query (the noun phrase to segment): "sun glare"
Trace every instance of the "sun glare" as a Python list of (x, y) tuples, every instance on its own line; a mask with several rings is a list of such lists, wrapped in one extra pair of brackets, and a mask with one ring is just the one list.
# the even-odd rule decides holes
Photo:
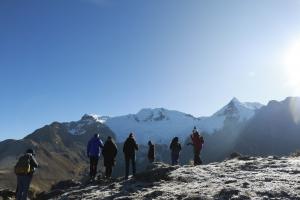
[(298, 124), (300, 123), (300, 102), (296, 99), (291, 99), (289, 106), (290, 104), (290, 108), (291, 114), (295, 123)]
[(291, 95), (300, 95), (300, 39), (298, 39), (291, 43), (288, 48), (284, 57), (283, 63), (284, 65), (284, 69), (286, 76), (287, 86), (292, 89), (293, 94)]

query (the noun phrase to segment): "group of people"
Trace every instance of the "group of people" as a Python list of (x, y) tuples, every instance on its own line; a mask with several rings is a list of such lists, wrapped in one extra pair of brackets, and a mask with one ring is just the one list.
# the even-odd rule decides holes
[[(111, 136), (108, 136), (104, 144), (100, 138), (100, 134), (95, 134), (89, 141), (87, 145), (87, 155), (90, 161), (90, 176), (91, 180), (96, 179), (98, 162), (101, 154), (102, 154), (104, 159), (105, 173), (105, 177), (109, 179), (112, 175), (112, 170), (116, 162), (116, 158), (118, 151), (117, 145)], [(35, 169), (39, 167), (39, 166), (35, 158), (35, 153), (33, 149), (28, 149), (24, 155), (20, 157), (15, 167), (15, 172), (17, 176), (17, 181), (16, 200), (26, 200), (29, 188)], [(136, 152), (139, 148), (137, 143), (134, 137), (133, 133), (130, 133), (123, 146), (123, 150), (125, 161), (125, 179), (128, 179), (129, 173), (129, 169), (130, 163), (132, 166), (132, 171), (133, 177), (136, 173)], [(194, 165), (198, 165), (202, 164), (200, 157), (200, 153), (204, 144), (204, 140), (195, 127), (190, 137), (192, 142), (187, 145), (192, 145), (194, 150)], [(174, 137), (171, 142), (170, 146), (171, 154), (171, 165), (178, 165), (179, 161), (180, 153), (182, 149), (180, 142), (178, 137)], [(147, 156), (150, 163), (155, 162), (155, 146), (150, 140), (148, 143), (149, 148)]]
[(87, 156), (89, 157), (90, 161), (90, 178), (93, 179), (96, 177), (97, 171), (98, 162), (101, 154), (101, 152), (104, 158), (104, 165), (106, 169), (105, 171), (105, 175), (107, 178), (111, 177), (112, 172), (112, 168), (115, 164), (115, 158), (117, 154), (118, 150), (117, 151), (117, 146), (111, 136), (108, 136), (104, 146), (99, 134), (95, 134), (89, 141), (87, 147)]
[[(106, 178), (111, 178), (113, 165), (115, 165), (117, 152), (118, 152), (116, 144), (110, 135), (104, 145), (97, 133), (88, 143), (87, 150), (87, 154), (90, 159), (90, 178), (93, 179), (95, 178), (97, 171), (97, 167), (100, 156), (101, 148), (104, 160), (105, 172)], [(131, 163), (132, 169), (132, 173), (134, 177), (136, 170), (136, 152), (139, 148), (135, 139), (133, 133), (130, 133), (123, 146), (123, 150), (125, 161), (125, 179), (128, 179), (129, 173), (129, 168)], [(192, 145), (194, 150), (194, 165), (198, 165), (202, 164), (202, 159), (201, 161), (200, 155), (204, 141), (203, 137), (199, 133), (195, 126), (190, 136), (191, 142), (187, 145)], [(178, 137), (174, 137), (171, 142), (170, 146), (171, 156), (171, 165), (179, 165), (179, 159), (182, 148)], [(147, 156), (150, 163), (155, 162), (155, 146), (150, 140), (148, 143), (149, 148)]]
[[(191, 135), (190, 134), (191, 142), (186, 145), (191, 145), (193, 146), (194, 154), (194, 165), (198, 165), (202, 164), (202, 159), (201, 161), (200, 155), (204, 142), (203, 136), (200, 135), (196, 128), (195, 126), (194, 128)], [(178, 137), (174, 137), (170, 145), (171, 155), (171, 164), (174, 165), (178, 165), (180, 153), (182, 148)]]
[[(107, 179), (111, 178), (112, 173), (112, 169), (116, 162), (116, 158), (118, 151), (117, 146), (111, 136), (108, 137), (104, 145), (100, 138), (99, 134), (95, 134), (89, 141), (87, 147), (87, 155), (90, 159), (90, 176), (91, 180), (95, 179), (97, 172), (98, 161), (102, 152), (104, 162), (105, 170), (105, 176)], [(138, 150), (138, 146), (134, 137), (133, 133), (130, 133), (123, 146), (123, 151), (125, 159), (125, 179), (128, 179), (129, 173), (129, 167), (131, 162), (132, 168), (132, 172), (134, 176), (136, 172), (136, 158), (135, 154)], [(154, 161), (154, 154), (153, 159)]]

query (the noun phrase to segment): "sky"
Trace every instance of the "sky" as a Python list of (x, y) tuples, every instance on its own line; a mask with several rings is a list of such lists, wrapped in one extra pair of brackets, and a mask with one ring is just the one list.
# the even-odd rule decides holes
[(282, 100), (289, 96), (300, 96), (300, 36), (300, 0), (142, 0), (0, 0), (0, 141), (9, 138), (19, 139), (39, 128), (54, 121), (77, 121), (86, 113), (95, 113), (99, 115), (117, 116), (132, 113), (137, 113), (140, 109), (162, 107), (188, 113), (198, 117), (211, 115), (235, 97), (242, 101), (266, 103), (270, 100)]

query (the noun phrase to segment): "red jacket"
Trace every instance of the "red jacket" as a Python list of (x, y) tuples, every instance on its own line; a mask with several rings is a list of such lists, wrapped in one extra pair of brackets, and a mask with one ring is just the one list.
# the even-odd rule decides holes
[(204, 141), (203, 137), (195, 134), (194, 134), (192, 135), (191, 136), (192, 142), (194, 146), (195, 150), (199, 150), (199, 152), (202, 148)]

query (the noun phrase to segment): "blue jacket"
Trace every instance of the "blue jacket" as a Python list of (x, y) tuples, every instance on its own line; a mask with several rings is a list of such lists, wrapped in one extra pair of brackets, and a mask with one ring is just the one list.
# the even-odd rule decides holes
[(101, 151), (99, 150), (103, 148), (103, 143), (101, 139), (96, 137), (93, 137), (93, 139), (92, 137), (88, 143), (87, 148), (87, 155), (90, 157), (100, 157)]

